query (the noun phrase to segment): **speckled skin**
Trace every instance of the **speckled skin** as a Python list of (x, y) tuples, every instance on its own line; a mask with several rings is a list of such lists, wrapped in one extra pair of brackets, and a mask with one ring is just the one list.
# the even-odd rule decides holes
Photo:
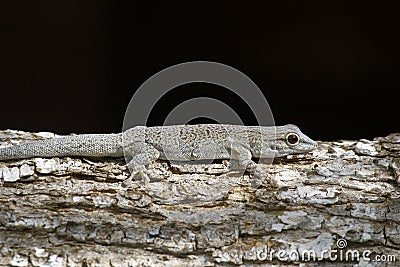
[[(183, 161), (214, 159), (234, 159), (239, 161), (239, 168), (261, 175), (266, 175), (252, 159), (252, 157), (263, 158), (281, 157), (289, 154), (304, 153), (317, 148), (317, 143), (302, 133), (296, 125), (289, 125), (273, 127), (208, 124), (201, 124), (199, 125), (180, 125), (151, 127), (139, 126), (131, 128), (120, 134), (88, 134), (41, 140), (0, 149), (0, 160), (4, 160), (37, 157), (81, 156), (100, 157), (120, 157), (125, 156), (131, 158), (128, 166), (133, 175), (139, 173), (146, 178), (146, 171), (145, 166), (159, 159)], [(294, 134), (299, 141), (295, 144), (289, 144), (287, 138), (289, 134)]]

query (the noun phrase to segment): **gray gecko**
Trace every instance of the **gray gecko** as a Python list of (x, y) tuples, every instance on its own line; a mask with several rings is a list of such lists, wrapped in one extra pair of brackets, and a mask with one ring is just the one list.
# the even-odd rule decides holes
[[(94, 157), (121, 157), (125, 156), (131, 158), (127, 165), (131, 173), (131, 178), (139, 174), (146, 182), (148, 179), (146, 166), (158, 159), (182, 161), (187, 161), (221, 159), (232, 159), (237, 161), (239, 169), (248, 171), (258, 177), (266, 178), (267, 174), (252, 158), (267, 158), (280, 157), (292, 154), (305, 153), (317, 149), (317, 143), (301, 132), (297, 126), (291, 124), (277, 127), (231, 125), (217, 124), (200, 124), (198, 125), (179, 125), (150, 127), (142, 126), (137, 126), (117, 134), (86, 134), (34, 141), (9, 147), (0, 148), (0, 160), (20, 159), (24, 158), (41, 157), (83, 156)], [(272, 185), (276, 185), (276, 181), (269, 181)]]

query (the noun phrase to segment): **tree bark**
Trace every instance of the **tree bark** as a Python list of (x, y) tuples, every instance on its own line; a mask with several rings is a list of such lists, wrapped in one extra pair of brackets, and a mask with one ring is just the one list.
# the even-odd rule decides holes
[[(227, 173), (227, 161), (212, 163), (189, 164), (158, 161), (149, 167), (151, 183), (144, 185), (142, 181), (123, 182), (129, 175), (123, 159), (63, 158), (38, 158), (0, 162), (0, 264), (12, 266), (249, 266), (337, 266), (398, 266), (400, 258), (400, 152), (400, 133), (372, 140), (319, 142), (319, 148), (311, 153), (278, 159), (269, 167), (269, 175), (282, 181), (283, 187), (273, 188), (266, 182), (257, 188), (252, 188), (250, 175)], [(0, 145), (4, 146), (54, 136), (48, 133), (35, 134), (7, 130), (0, 132)]]

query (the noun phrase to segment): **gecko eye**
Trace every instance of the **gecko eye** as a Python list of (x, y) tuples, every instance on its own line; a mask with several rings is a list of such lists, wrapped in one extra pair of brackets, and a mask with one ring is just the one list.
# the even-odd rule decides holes
[(286, 141), (288, 145), (292, 146), (296, 145), (300, 142), (300, 138), (298, 134), (294, 133), (290, 133), (286, 135)]

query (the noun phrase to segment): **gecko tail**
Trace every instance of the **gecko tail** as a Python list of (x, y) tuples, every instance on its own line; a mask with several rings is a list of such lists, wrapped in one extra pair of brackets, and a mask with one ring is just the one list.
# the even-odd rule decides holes
[(123, 155), (121, 147), (121, 135), (117, 134), (84, 134), (82, 135), (68, 136), (57, 138), (33, 141), (8, 147), (0, 148), (0, 160), (20, 159), (24, 158), (43, 157), (83, 156), (98, 157), (119, 157)]

